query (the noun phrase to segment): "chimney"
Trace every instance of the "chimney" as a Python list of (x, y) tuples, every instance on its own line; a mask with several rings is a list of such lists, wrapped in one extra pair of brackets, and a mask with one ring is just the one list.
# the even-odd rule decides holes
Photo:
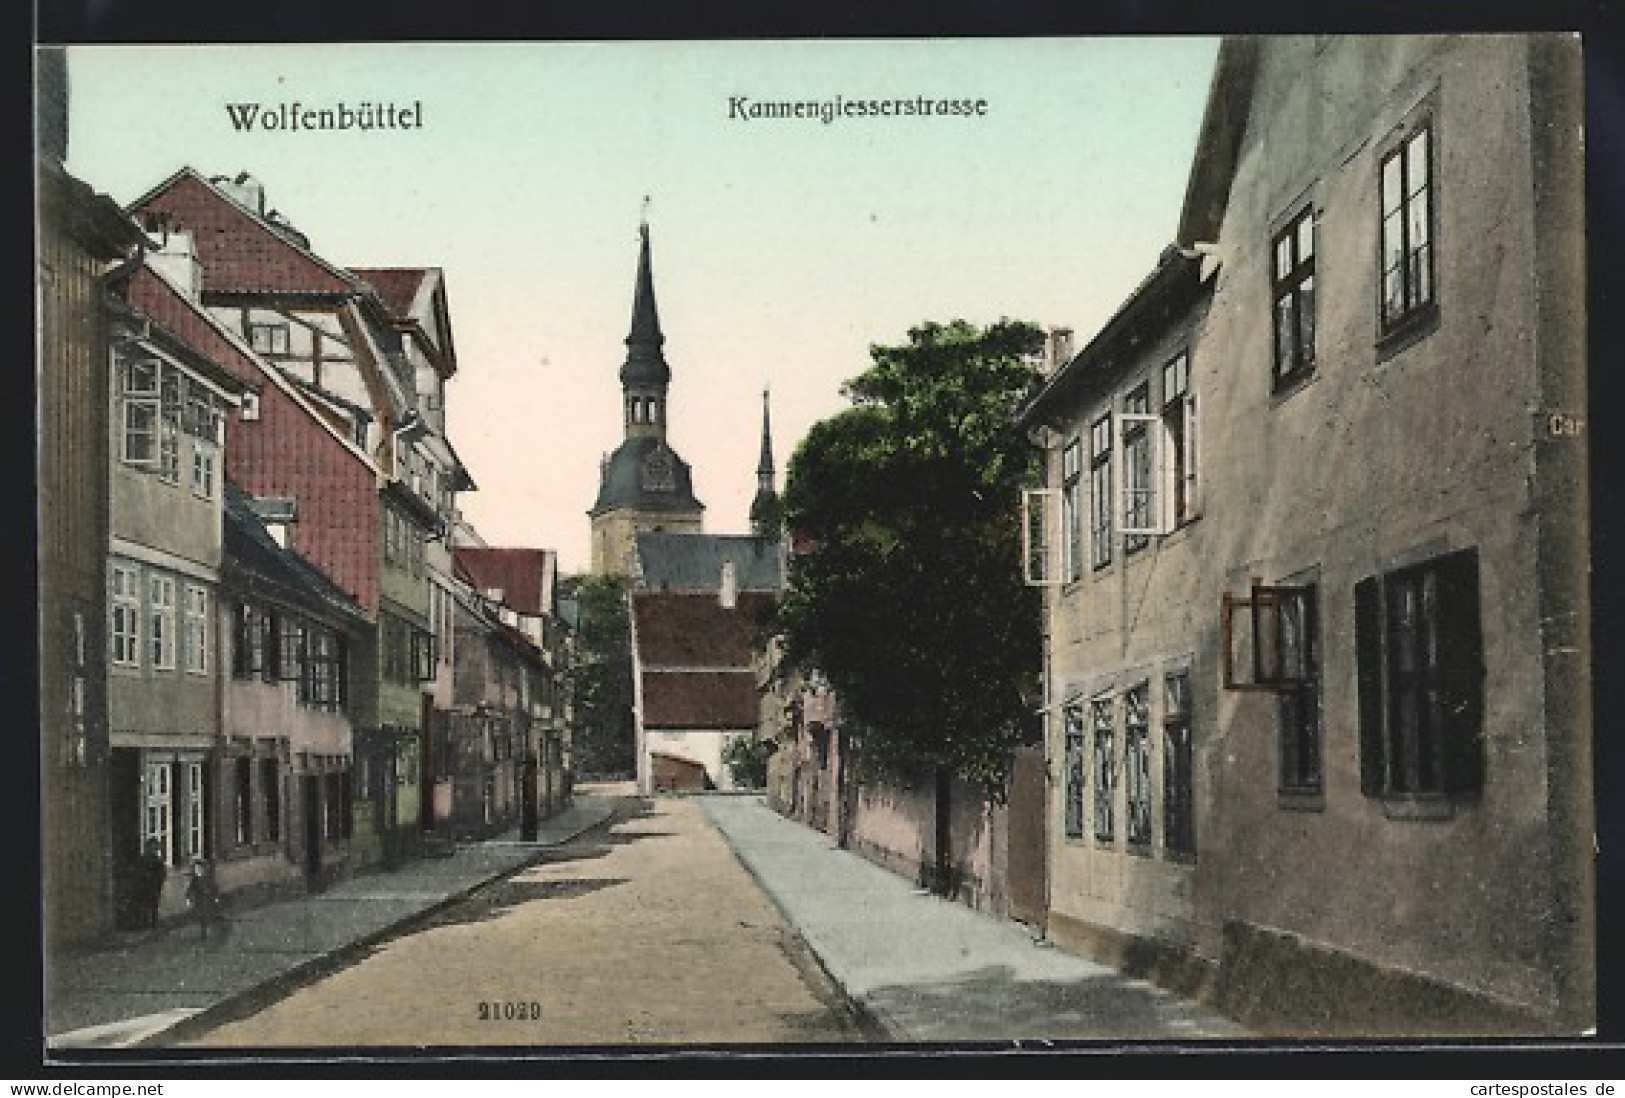
[(158, 249), (147, 253), (146, 262), (174, 283), (189, 300), (196, 302), (201, 299), (203, 270), (196, 251), (194, 234), (188, 230), (164, 230), (162, 238), (162, 246)]
[(1066, 327), (1058, 327), (1050, 329), (1050, 361), (1048, 365), (1048, 372), (1052, 373), (1057, 369), (1065, 365), (1073, 357), (1074, 335), (1073, 329)]
[(722, 564), (719, 597), (720, 604), (722, 608), (731, 610), (736, 608), (737, 602), (737, 583), (734, 562), (727, 561)]

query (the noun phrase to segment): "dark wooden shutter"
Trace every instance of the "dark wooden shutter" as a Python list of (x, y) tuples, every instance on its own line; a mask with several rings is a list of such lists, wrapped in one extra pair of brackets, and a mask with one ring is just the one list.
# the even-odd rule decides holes
[(1441, 559), (1438, 564), (1439, 630), (1442, 688), (1444, 789), (1453, 800), (1476, 801), (1482, 791), (1485, 774), (1483, 738), (1483, 682), (1484, 678), (1477, 550), (1467, 550)]
[(1367, 796), (1381, 796), (1385, 787), (1382, 676), (1382, 642), (1379, 586), (1376, 577), (1368, 577), (1355, 584), (1355, 627), (1361, 793)]

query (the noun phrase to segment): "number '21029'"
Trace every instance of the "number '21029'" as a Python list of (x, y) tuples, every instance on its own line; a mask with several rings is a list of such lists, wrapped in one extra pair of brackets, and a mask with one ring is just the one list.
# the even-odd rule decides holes
[(482, 1001), (477, 1004), (478, 1019), (482, 1021), (515, 1021), (538, 1020), (543, 1016), (540, 1003), (536, 1001)]

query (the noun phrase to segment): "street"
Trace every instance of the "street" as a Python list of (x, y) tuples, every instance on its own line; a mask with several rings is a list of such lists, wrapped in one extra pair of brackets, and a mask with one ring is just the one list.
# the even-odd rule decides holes
[(625, 798), (615, 823), (550, 852), (541, 862), (494, 883), (405, 936), (385, 941), (359, 962), (312, 983), (250, 1017), (201, 1034), (191, 1043), (209, 1047), (516, 1046), (846, 1042), (861, 1039), (839, 1007), (839, 996), (693, 800)]

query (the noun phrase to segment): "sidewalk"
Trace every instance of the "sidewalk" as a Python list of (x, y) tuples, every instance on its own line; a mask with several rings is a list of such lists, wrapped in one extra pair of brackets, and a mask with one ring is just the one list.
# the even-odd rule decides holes
[(705, 812), (853, 1003), (894, 1042), (1041, 1044), (1048, 1042), (1246, 1040), (1248, 1031), (1214, 1011), (1034, 939), (1021, 926), (927, 894), (910, 882), (836, 846), (830, 837), (777, 815), (758, 797), (704, 797)]
[(367, 871), (340, 881), (327, 890), (232, 913), (232, 933), (223, 941), (202, 941), (197, 926), (188, 924), (125, 941), (93, 953), (48, 961), (45, 976), (47, 1046), (53, 1049), (125, 1047), (140, 1043), (161, 1043), (174, 1029), (203, 1012), (222, 1017), (337, 964), (404, 927), (541, 858), (550, 849), (608, 820), (622, 801), (619, 796), (578, 792), (571, 807), (539, 824), (536, 842), (519, 842), (517, 830), (497, 840), (459, 845), (454, 856), (417, 859), (393, 871)]

